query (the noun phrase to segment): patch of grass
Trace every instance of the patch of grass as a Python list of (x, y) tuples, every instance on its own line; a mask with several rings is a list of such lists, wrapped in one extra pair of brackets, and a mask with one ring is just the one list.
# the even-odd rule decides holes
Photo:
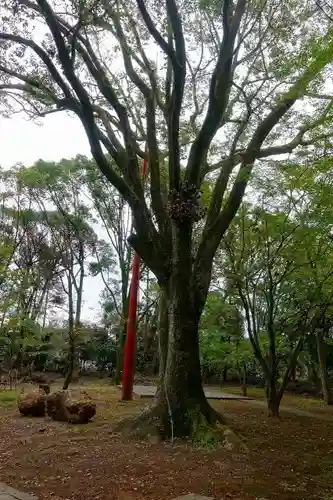
[(0, 404), (8, 405), (12, 405), (13, 403), (17, 401), (18, 395), (18, 391), (14, 390), (10, 390), (4, 389), (5, 390), (0, 390)]
[[(285, 393), (282, 400), (281, 405), (286, 407), (299, 409), (318, 414), (325, 415), (333, 415), (333, 406), (326, 405), (322, 399), (309, 397), (300, 395), (294, 395), (289, 393)], [(258, 400), (265, 401), (265, 393), (264, 389), (256, 387), (248, 387), (248, 396), (254, 399)], [(230, 394), (241, 395), (241, 388), (238, 386), (227, 386), (221, 388), (221, 391)]]
[[(247, 396), (258, 400), (265, 400), (265, 392), (263, 388), (255, 387), (248, 387), (247, 394)], [(224, 386), (220, 388), (222, 392), (229, 393), (227, 394), (241, 395), (242, 397), (242, 391), (241, 387), (237, 386), (228, 386), (224, 387)]]

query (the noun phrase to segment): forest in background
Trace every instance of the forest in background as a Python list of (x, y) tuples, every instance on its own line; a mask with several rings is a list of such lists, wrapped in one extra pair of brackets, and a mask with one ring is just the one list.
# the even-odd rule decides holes
[[(18, 378), (37, 372), (57, 372), (65, 376), (68, 384), (80, 374), (111, 376), (118, 384), (121, 378), (131, 271), (132, 251), (127, 240), (133, 223), (129, 207), (98, 171), (93, 161), (83, 157), (53, 163), (41, 161), (30, 167), (19, 165), (1, 172), (1, 289), (0, 302), (1, 320), (0, 357), (4, 383), (9, 383), (10, 376)], [(249, 192), (218, 251), (214, 263), (210, 290), (200, 325), (200, 350), (202, 375), (205, 382), (225, 384), (229, 382), (240, 383), (245, 395), (247, 384), (259, 385), (277, 393), (278, 403), (289, 384), (289, 390), (324, 396), (326, 403), (332, 404), (333, 346), (333, 224), (330, 197), (333, 180), (333, 166), (330, 157), (323, 157), (311, 164), (293, 164), (270, 161), (265, 175), (254, 175)], [(142, 263), (137, 326), (137, 374), (155, 378), (159, 372), (158, 327), (159, 287), (151, 272)], [(82, 321), (83, 295), (87, 275), (103, 281), (100, 319), (95, 325)], [(209, 205), (211, 187), (207, 181), (203, 201)]]

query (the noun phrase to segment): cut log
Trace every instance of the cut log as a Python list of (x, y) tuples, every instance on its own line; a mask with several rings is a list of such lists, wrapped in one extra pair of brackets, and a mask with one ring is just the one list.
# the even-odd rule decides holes
[(46, 405), (47, 409), (47, 414), (53, 419), (59, 421), (67, 422), (75, 424), (81, 424), (88, 423), (93, 418), (96, 413), (96, 405), (91, 400), (86, 393), (82, 393), (78, 396), (74, 397), (67, 391), (58, 391), (60, 392), (53, 393), (48, 396)]
[(21, 393), (18, 399), (18, 408), (20, 412), (23, 416), (42, 417), (45, 415), (45, 407), (46, 395), (43, 390), (34, 390), (26, 393)]

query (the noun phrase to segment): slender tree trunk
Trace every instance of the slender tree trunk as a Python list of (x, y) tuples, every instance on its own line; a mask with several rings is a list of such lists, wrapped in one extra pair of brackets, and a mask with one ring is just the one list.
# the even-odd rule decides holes
[(317, 370), (314, 362), (312, 361), (311, 360), (308, 366), (308, 381), (309, 383), (315, 385), (317, 388), (319, 382), (318, 377)]
[(290, 378), (293, 383), (297, 382), (296, 381), (296, 365), (295, 365), (292, 370), (291, 373)]
[(267, 401), (269, 416), (272, 417), (279, 417), (279, 411), (280, 401), (279, 394), (276, 387), (276, 382), (271, 379), (269, 384), (267, 385), (266, 392)]
[(242, 364), (242, 395), (245, 397), (247, 397), (247, 380), (248, 378), (247, 373), (247, 369), (246, 364), (244, 361)]
[(74, 335), (73, 333), (69, 335), (69, 344), (68, 363), (68, 367), (66, 375), (63, 386), (63, 390), (67, 390), (72, 380), (74, 371), (75, 369), (75, 342)]
[(49, 297), (50, 287), (48, 287), (47, 290), (45, 300), (43, 316), (42, 326), (43, 332), (45, 329), (47, 317), (47, 313), (49, 304)]
[(75, 343), (74, 314), (73, 293), (73, 289), (71, 277), (68, 272), (68, 339), (69, 343), (68, 362), (68, 366), (63, 386), (63, 390), (67, 390), (72, 380), (75, 367)]
[(319, 369), (320, 379), (321, 379), (322, 391), (324, 400), (327, 405), (333, 405), (333, 399), (329, 379), (327, 372), (326, 361), (326, 346), (324, 337), (324, 333), (322, 331), (318, 331), (316, 338), (318, 358)]
[(121, 382), (123, 363), (126, 334), (127, 326), (127, 317), (123, 316), (119, 330), (119, 337), (117, 353), (116, 366), (114, 378), (116, 386), (117, 384), (118, 386)]
[[(114, 377), (115, 384), (117, 385), (121, 384), (124, 355), (126, 337), (129, 306), (130, 286), (128, 291), (129, 277), (129, 272), (132, 253), (129, 246), (126, 260), (124, 260), (124, 255), (119, 255), (120, 263), (121, 274), (122, 292), (122, 316), (119, 328), (119, 335), (117, 353), (116, 365)], [(120, 241), (120, 246), (122, 245), (122, 241)]]
[(159, 369), (159, 355), (158, 348), (155, 344), (155, 350), (153, 356), (153, 358), (151, 364), (151, 373), (150, 371), (151, 376), (154, 376), (158, 373)]
[(270, 359), (274, 359), (274, 364), (271, 365), (271, 370), (270, 375), (267, 379), (266, 393), (269, 413), (269, 416), (275, 417), (279, 417), (279, 409), (281, 401), (289, 380), (290, 374), (296, 365), (300, 353), (302, 348), (303, 342), (303, 336), (301, 336), (294, 347), (292, 352), (280, 386), (281, 387), (277, 388), (277, 372), (276, 357)]

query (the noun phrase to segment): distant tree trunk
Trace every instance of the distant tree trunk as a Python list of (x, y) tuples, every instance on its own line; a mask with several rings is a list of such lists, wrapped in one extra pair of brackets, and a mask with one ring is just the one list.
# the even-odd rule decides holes
[(75, 350), (76, 352), (75, 345), (74, 332), (73, 332), (69, 334), (69, 344), (68, 363), (68, 367), (63, 386), (63, 390), (67, 390), (72, 380), (74, 371), (75, 371)]
[(151, 366), (151, 375), (154, 376), (158, 373), (159, 369), (159, 355), (158, 348), (156, 347), (154, 352), (152, 361)]
[(314, 361), (310, 361), (308, 365), (308, 382), (311, 384), (315, 384), (313, 385), (318, 386), (318, 381), (319, 383), (317, 371)]
[(206, 383), (209, 375), (209, 371), (206, 365), (204, 363), (202, 366), (202, 379), (203, 383)]
[(73, 292), (72, 282), (70, 274), (68, 273), (68, 327), (69, 352), (68, 353), (68, 365), (66, 374), (63, 386), (63, 390), (67, 390), (72, 380), (75, 367), (75, 358), (76, 352), (75, 340), (74, 315)]
[(276, 386), (276, 382), (272, 380), (271, 380), (269, 384), (267, 385), (266, 390), (266, 395), (268, 408), (269, 416), (272, 417), (279, 417), (279, 408), (281, 399), (279, 397), (279, 393)]
[[(128, 291), (129, 277), (129, 272), (132, 252), (129, 246), (126, 258), (125, 259), (123, 254), (119, 254), (121, 276), (122, 296), (122, 308), (121, 315), (122, 315), (119, 328), (119, 333), (116, 364), (114, 379), (116, 385), (120, 385), (122, 378), (122, 373), (126, 339), (127, 325), (129, 308), (130, 286)], [(119, 248), (122, 248), (122, 241), (120, 237), (119, 244)], [(120, 221), (122, 216), (120, 210), (119, 215)]]
[(245, 397), (247, 397), (247, 380), (248, 378), (247, 373), (247, 369), (246, 364), (244, 361), (242, 364), (242, 379), (241, 383), (242, 389), (242, 395)]
[(227, 380), (228, 369), (228, 365), (226, 364), (224, 364), (223, 368), (220, 369), (219, 374), (219, 384), (221, 388), (223, 385)]
[(124, 355), (125, 341), (126, 337), (127, 323), (127, 316), (122, 318), (121, 323), (119, 330), (119, 336), (117, 353), (116, 366), (114, 378), (115, 384), (118, 385), (121, 383), (122, 372)]
[(332, 405), (333, 401), (331, 389), (329, 379), (327, 372), (326, 361), (326, 347), (324, 335), (324, 331), (318, 331), (316, 336), (317, 350), (318, 356), (319, 372), (321, 381), (323, 397), (326, 404), (328, 405)]
[[(279, 417), (279, 409), (281, 401), (289, 380), (290, 374), (295, 366), (303, 345), (303, 336), (301, 336), (294, 347), (289, 360), (287, 368), (284, 373), (281, 385), (278, 388), (277, 381), (277, 365), (275, 364), (271, 369), (269, 376), (267, 376), (266, 387), (266, 395), (269, 413), (269, 416), (275, 417)], [(264, 364), (261, 366), (265, 366)]]
[(228, 366), (229, 365), (225, 364), (223, 369), (223, 373), (222, 377), (223, 383), (226, 383), (227, 382), (228, 370)]

